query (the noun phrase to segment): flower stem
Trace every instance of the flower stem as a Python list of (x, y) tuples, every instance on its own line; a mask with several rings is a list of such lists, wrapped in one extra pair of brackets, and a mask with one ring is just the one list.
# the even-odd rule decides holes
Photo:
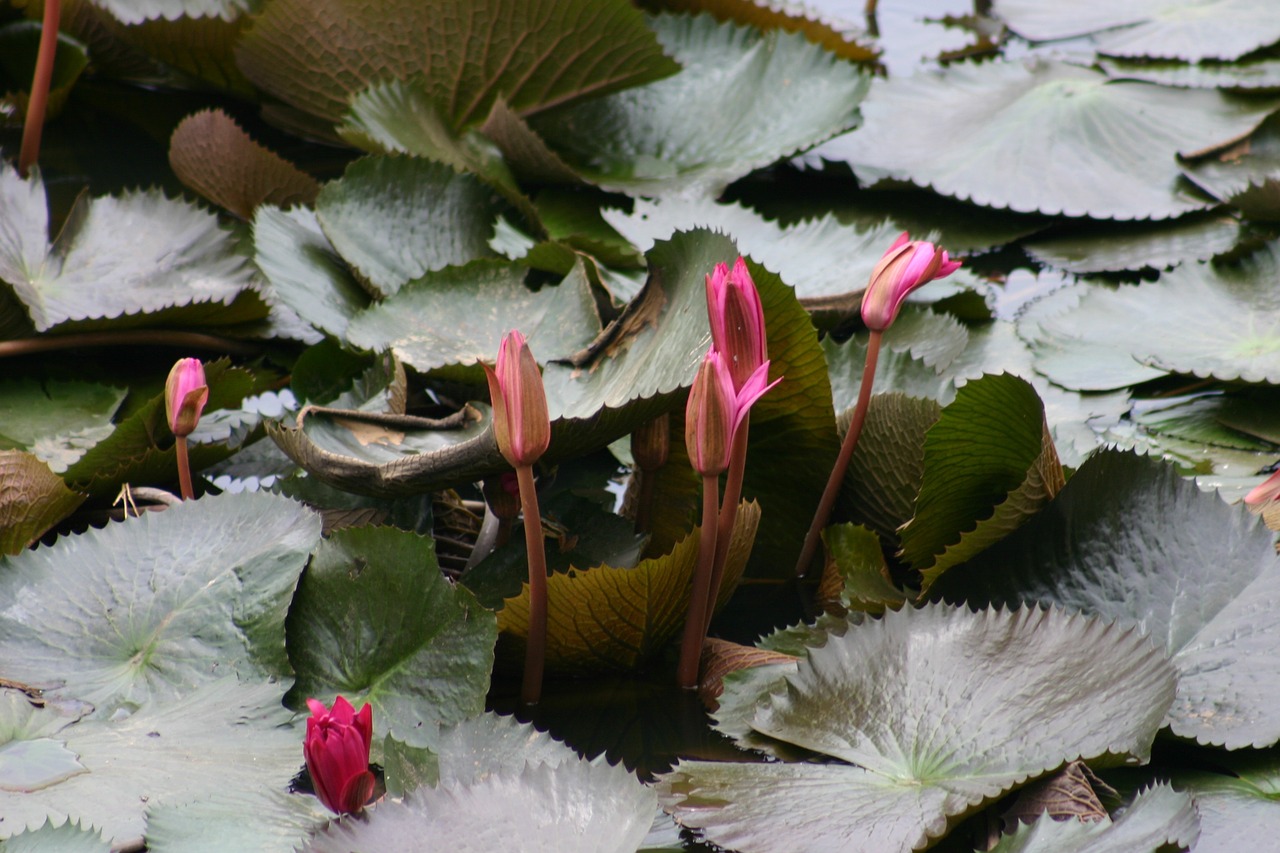
[(703, 509), (698, 554), (698, 561), (692, 583), (689, 609), (683, 635), (677, 672), (677, 684), (685, 689), (697, 689), (701, 651), (705, 634), (705, 619), (716, 547), (719, 507), (718, 476), (703, 476)]
[(531, 464), (516, 468), (524, 525), (529, 572), (530, 605), (525, 665), (520, 702), (525, 705), (534, 705), (540, 700), (545, 662), (547, 623), (547, 579), (545, 551), (539, 507)]
[(719, 511), (715, 553), (704, 625), (704, 634), (709, 627), (717, 602), (742, 491), (748, 440), (749, 418), (747, 414), (733, 438), (724, 494)]
[(836, 461), (805, 539), (796, 567), (796, 575), (804, 577), (816, 553), (821, 533), (829, 519), (866, 417), (882, 338), (882, 331), (873, 330), (870, 334), (862, 379), (856, 404), (848, 430), (845, 435)]
[(41, 36), (26, 115), (18, 163), (19, 175), (26, 177), (30, 168), (38, 159), (43, 126), (45, 118), (57, 47), (57, 39), (60, 22), (60, 0), (45, 0)]
[(187, 437), (183, 436), (178, 436), (175, 443), (177, 458), (177, 464), (181, 495), (184, 500), (190, 500), (194, 498), (194, 494), (190, 468)]

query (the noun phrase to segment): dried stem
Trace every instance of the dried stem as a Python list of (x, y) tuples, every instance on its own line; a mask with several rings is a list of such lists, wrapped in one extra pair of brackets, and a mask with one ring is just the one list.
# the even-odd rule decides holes
[(25, 178), (30, 168), (37, 163), (57, 48), (57, 39), (60, 23), (60, 0), (45, 0), (44, 13), (41, 36), (26, 115), (18, 165), (19, 174)]
[(693, 577), (690, 603), (681, 645), (677, 674), (677, 684), (685, 689), (696, 689), (698, 685), (699, 667), (702, 647), (705, 636), (705, 620), (716, 548), (718, 520), (718, 476), (703, 476), (703, 507), (697, 566)]
[(58, 335), (48, 335), (39, 337), (0, 341), (0, 357), (22, 356), (36, 353), (85, 347), (106, 346), (132, 346), (149, 345), (179, 347), (190, 349), (200, 349), (244, 355), (252, 355), (261, 352), (263, 348), (261, 344), (230, 339), (201, 333), (172, 330), (121, 330)]
[(804, 577), (816, 554), (821, 532), (828, 522), (854, 450), (858, 441), (867, 413), (882, 337), (882, 331), (873, 330), (870, 335), (862, 379), (857, 400), (851, 422), (843, 440), (840, 451), (822, 496), (796, 565), (796, 575)]
[(520, 702), (525, 705), (534, 705), (540, 700), (545, 662), (547, 622), (547, 577), (545, 551), (538, 500), (531, 465), (516, 468), (524, 525), (529, 572), (530, 605), (525, 665)]

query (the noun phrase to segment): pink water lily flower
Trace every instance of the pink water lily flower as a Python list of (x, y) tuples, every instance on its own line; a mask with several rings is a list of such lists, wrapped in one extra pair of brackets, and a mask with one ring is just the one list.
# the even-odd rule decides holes
[(1245, 504), (1252, 512), (1260, 512), (1273, 502), (1280, 498), (1280, 470), (1278, 470), (1249, 492), (1244, 499)]
[(767, 345), (763, 310), (757, 290), (743, 258), (739, 256), (731, 270), (724, 262), (717, 264), (712, 274), (706, 276), (706, 294), (713, 346), (726, 359), (735, 390), (740, 390), (749, 377), (767, 360)]
[(304, 743), (304, 756), (316, 795), (327, 808), (338, 814), (354, 814), (362, 810), (372, 794), (375, 780), (368, 767), (372, 736), (372, 708), (366, 703), (358, 713), (344, 697), (337, 696), (331, 710), (317, 699), (309, 698), (306, 703), (313, 714), (307, 719)]
[(184, 358), (176, 362), (167, 379), (165, 389), (165, 399), (167, 419), (174, 436), (185, 437), (195, 430), (207, 400), (209, 391), (201, 361), (195, 358)]
[(767, 380), (769, 361), (765, 361), (746, 379), (741, 389), (735, 391), (728, 360), (713, 347), (707, 353), (693, 383), (686, 409), (686, 443), (693, 468), (703, 476), (717, 476), (729, 467), (733, 437), (755, 402), (765, 393), (780, 382), (780, 378), (769, 384)]
[(893, 323), (906, 297), (914, 290), (930, 281), (948, 276), (961, 266), (960, 262), (949, 259), (947, 252), (926, 241), (909, 241), (909, 233), (903, 232), (878, 262), (872, 273), (864, 294), (861, 310), (864, 323), (871, 331), (883, 331)]
[(550, 424), (545, 392), (540, 371), (524, 336), (517, 330), (512, 330), (500, 343), (495, 368), (483, 364), (491, 395), (495, 435), (503, 457), (515, 468), (531, 465), (545, 453), (550, 444)]

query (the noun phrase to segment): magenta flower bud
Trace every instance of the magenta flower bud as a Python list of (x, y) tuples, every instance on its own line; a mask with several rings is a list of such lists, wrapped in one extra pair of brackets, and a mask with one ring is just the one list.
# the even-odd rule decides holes
[(208, 396), (208, 391), (203, 366), (200, 360), (195, 358), (185, 358), (179, 360), (171, 370), (166, 382), (165, 397), (167, 419), (173, 434), (179, 437), (185, 437), (195, 430)]
[(372, 794), (376, 780), (368, 768), (372, 734), (372, 708), (366, 703), (357, 714), (352, 706), (343, 696), (337, 696), (330, 711), (321, 701), (310, 698), (306, 701), (313, 715), (307, 719), (304, 743), (304, 757), (316, 795), (327, 808), (338, 814), (355, 814), (362, 810)]
[(727, 361), (714, 347), (707, 353), (695, 379), (686, 406), (686, 443), (692, 466), (702, 476), (717, 476), (728, 468), (734, 435), (755, 402), (766, 392), (780, 382), (781, 378), (767, 384), (769, 362), (765, 361), (749, 376), (736, 394)]
[(540, 371), (523, 335), (513, 329), (500, 344), (495, 368), (483, 364), (491, 395), (494, 429), (500, 452), (511, 465), (518, 468), (531, 465), (545, 453), (550, 444), (550, 424), (545, 392)]
[(939, 249), (934, 244), (923, 241), (909, 241), (908, 232), (903, 232), (877, 264), (872, 273), (864, 294), (861, 309), (864, 324), (873, 331), (884, 331), (894, 322), (904, 300), (912, 291), (932, 280), (946, 277), (960, 267), (962, 263), (949, 259), (947, 252)]
[(723, 263), (717, 264), (712, 275), (706, 276), (706, 293), (713, 345), (726, 359), (735, 390), (740, 390), (747, 379), (767, 358), (767, 346), (764, 317), (759, 295), (743, 258), (739, 256), (731, 270)]
[(1260, 513), (1269, 505), (1280, 498), (1280, 470), (1278, 470), (1249, 492), (1244, 499), (1244, 503), (1251, 511)]

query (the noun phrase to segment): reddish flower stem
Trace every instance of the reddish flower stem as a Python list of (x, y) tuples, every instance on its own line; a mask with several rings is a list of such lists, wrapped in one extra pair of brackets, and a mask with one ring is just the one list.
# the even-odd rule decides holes
[(817, 551), (821, 533), (829, 519), (866, 417), (883, 333), (874, 329), (870, 334), (862, 379), (856, 404), (849, 428), (845, 435), (836, 461), (805, 539), (796, 567), (797, 576), (804, 577)]
[(540, 701), (545, 661), (547, 626), (547, 577), (544, 542), (538, 501), (531, 464), (516, 468), (524, 526), (529, 573), (530, 605), (525, 664), (521, 695), (522, 705), (533, 705)]
[(747, 449), (750, 416), (747, 414), (733, 438), (724, 494), (719, 511), (715, 555), (704, 624), (704, 635), (709, 628), (717, 602), (742, 491)]
[(60, 19), (60, 0), (45, 0), (41, 36), (26, 115), (18, 165), (19, 174), (25, 178), (30, 168), (38, 159), (43, 126), (45, 118), (57, 47), (57, 41)]
[(689, 608), (682, 640), (677, 671), (677, 683), (683, 689), (696, 689), (698, 685), (699, 668), (702, 645), (705, 637), (705, 616), (708, 606), (708, 599), (715, 556), (719, 510), (718, 505), (719, 492), (717, 476), (703, 476), (703, 507), (697, 565), (693, 579)]
[(175, 445), (177, 456), (177, 464), (181, 495), (184, 500), (190, 500), (194, 498), (194, 493), (190, 467), (187, 438), (183, 436), (177, 436)]

